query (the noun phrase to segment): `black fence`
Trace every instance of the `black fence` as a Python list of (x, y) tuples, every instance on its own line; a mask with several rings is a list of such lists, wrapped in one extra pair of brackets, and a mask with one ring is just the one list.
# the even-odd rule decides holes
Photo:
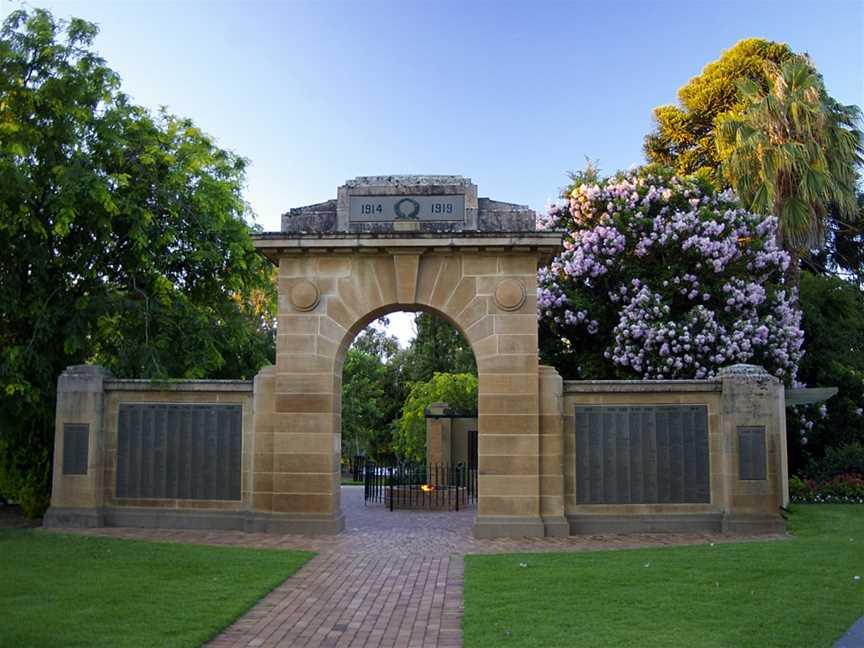
[(448, 511), (464, 509), (477, 502), (477, 469), (464, 464), (376, 464), (368, 461), (364, 467), (363, 474), (365, 503), (383, 503), (392, 511), (398, 509)]
[(350, 461), (348, 467), (348, 474), (353, 482), (358, 482), (364, 479), (365, 466), (372, 462), (367, 457), (358, 455), (353, 457)]

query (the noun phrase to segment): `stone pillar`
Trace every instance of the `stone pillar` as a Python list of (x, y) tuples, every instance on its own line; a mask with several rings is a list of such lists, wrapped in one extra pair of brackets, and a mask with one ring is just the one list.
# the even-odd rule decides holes
[(262, 367), (253, 382), (253, 422), (250, 470), (249, 479), (251, 483), (251, 512), (245, 529), (250, 532), (266, 532), (270, 530), (273, 494), (273, 458), (275, 366)]
[(281, 256), (279, 263), (279, 301), (272, 415), (272, 495), (270, 527), (273, 532), (300, 533), (339, 533), (344, 527), (344, 517), (340, 509), (340, 454), (341, 364), (337, 370), (336, 349), (347, 331), (327, 317), (327, 309), (333, 307), (332, 296), (337, 279), (349, 273), (351, 259), (302, 254)]
[(478, 294), (488, 294), (492, 329), (488, 338), (472, 343), (477, 358), (479, 378), (478, 421), (479, 465), (478, 488), (478, 510), (473, 534), (478, 538), (499, 537), (544, 537), (545, 531), (540, 505), (540, 441), (539, 428), (538, 333), (536, 315), (536, 257), (524, 255), (499, 256), (496, 276), (485, 278), (479, 285)]
[(427, 464), (448, 464), (452, 462), (451, 450), (452, 420), (444, 416), (448, 407), (447, 403), (433, 403), (426, 409), (426, 458)]
[(44, 517), (44, 525), (50, 527), (103, 527), (104, 475), (104, 436), (103, 431), (104, 381), (112, 376), (104, 367), (93, 365), (75, 365), (67, 368), (58, 379), (51, 506)]
[(779, 511), (788, 496), (788, 476), (786, 472), (785, 401), (783, 385), (761, 367), (750, 365), (735, 365), (721, 369), (717, 377), (722, 383), (720, 416), (724, 439), (725, 480), (723, 531), (728, 532), (783, 532), (785, 525)]
[(540, 511), (547, 537), (564, 537), (569, 535), (569, 524), (565, 516), (564, 503), (563, 438), (563, 379), (553, 367), (540, 365), (539, 370), (540, 424)]

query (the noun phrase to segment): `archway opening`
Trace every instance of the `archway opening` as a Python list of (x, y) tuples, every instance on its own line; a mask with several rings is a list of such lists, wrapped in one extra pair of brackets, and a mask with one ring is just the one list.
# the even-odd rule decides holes
[(470, 525), (476, 504), (478, 462), (477, 363), (470, 343), (455, 325), (433, 310), (377, 312), (359, 322), (349, 334), (338, 357), (337, 375), (340, 379), (341, 474), (341, 506), (348, 528), (375, 527), (421, 523), (416, 515), (424, 515), (426, 524), (430, 513), (462, 512), (460, 518), (441, 523)]

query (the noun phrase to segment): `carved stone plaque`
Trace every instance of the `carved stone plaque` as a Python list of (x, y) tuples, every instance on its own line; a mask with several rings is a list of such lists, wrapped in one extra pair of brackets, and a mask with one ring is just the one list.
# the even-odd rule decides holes
[(451, 222), (465, 222), (465, 195), (384, 195), (378, 196), (368, 195), (354, 195), (349, 198), (349, 223), (372, 222), (391, 222), (405, 220)]

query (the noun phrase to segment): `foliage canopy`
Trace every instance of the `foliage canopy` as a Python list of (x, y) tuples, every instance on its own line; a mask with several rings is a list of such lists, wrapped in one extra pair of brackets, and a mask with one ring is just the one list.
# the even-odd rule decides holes
[(435, 313), (418, 312), (415, 317), (416, 337), (405, 354), (404, 363), (404, 370), (407, 380), (411, 382), (430, 380), (435, 373), (471, 373), (476, 375), (477, 371), (474, 355), (469, 343), (458, 329)]
[(344, 457), (349, 458), (364, 455), (379, 461), (392, 455), (391, 438), (391, 423), (397, 415), (401, 406), (398, 367), (383, 361), (380, 357), (352, 347), (347, 354), (343, 370), (342, 397), (342, 451)]
[(800, 289), (800, 299), (806, 351), (799, 365), (799, 380), (805, 385), (838, 387), (838, 394), (822, 404), (796, 408), (787, 415), (787, 426), (798, 433), (789, 435), (789, 463), (791, 472), (799, 472), (807, 463), (821, 458), (829, 449), (864, 443), (864, 325), (864, 291), (859, 287), (838, 277), (819, 275), (803, 271)]
[(717, 152), (715, 120), (721, 115), (742, 110), (746, 102), (738, 95), (736, 81), (743, 78), (763, 89), (770, 87), (770, 79), (765, 68), (765, 62), (781, 63), (794, 54), (787, 45), (756, 38), (743, 40), (724, 52), (719, 59), (705, 66), (700, 75), (693, 78), (678, 90), (679, 105), (663, 105), (654, 110), (656, 129), (646, 136), (644, 150), (648, 161), (670, 167), (679, 175), (698, 174), (720, 180), (718, 172), (721, 160)]
[(828, 96), (821, 79), (805, 57), (792, 56), (778, 66), (766, 64), (766, 71), (770, 73), (768, 89), (748, 79), (739, 79), (736, 84), (744, 105), (740, 113), (724, 113), (716, 119), (717, 145), (724, 177), (751, 211), (777, 216), (779, 225), (778, 236), (783, 246), (793, 256), (788, 271), (790, 285), (797, 288), (799, 277), (799, 258), (811, 250), (823, 247), (828, 211), (833, 207), (841, 217), (854, 218), (857, 211), (856, 190), (856, 172), (862, 161), (860, 110), (854, 106), (843, 106)]
[[(679, 90), (679, 105), (660, 106), (654, 110), (656, 129), (646, 136), (644, 150), (648, 161), (671, 167), (680, 175), (697, 174), (721, 186), (732, 185), (752, 211), (775, 215), (781, 218), (781, 236), (785, 248), (794, 256), (788, 270), (793, 286), (797, 284), (798, 258), (805, 257), (812, 267), (824, 272), (839, 271), (864, 281), (864, 221), (861, 217), (861, 193), (856, 198), (855, 177), (860, 172), (861, 154), (860, 109), (842, 105), (828, 94), (822, 79), (806, 56), (794, 53), (786, 44), (753, 38), (743, 40), (725, 52)], [(828, 246), (812, 260), (809, 253), (822, 247), (823, 240)]]
[(247, 161), (221, 148), (190, 121), (161, 110), (157, 115), (133, 104), (121, 90), (119, 77), (92, 48), (97, 26), (82, 20), (57, 21), (48, 11), (39, 10), (11, 12), (0, 29), (0, 246), (5, 252), (0, 258), (0, 494), (20, 500), (34, 514), (47, 504), (56, 376), (67, 366), (87, 362), (101, 363), (119, 376), (191, 378), (250, 377), (273, 357), (274, 291), (271, 266), (254, 250), (247, 221), (250, 211), (242, 196)]
[(422, 461), (425, 457), (426, 431), (425, 411), (433, 402), (446, 402), (452, 409), (467, 410), (475, 410), (477, 406), (477, 398), (478, 382), (477, 377), (469, 373), (435, 373), (430, 380), (423, 382), (416, 382), (412, 384), (402, 409), (402, 415), (397, 423), (393, 441), (394, 446), (401, 457), (414, 461)]

